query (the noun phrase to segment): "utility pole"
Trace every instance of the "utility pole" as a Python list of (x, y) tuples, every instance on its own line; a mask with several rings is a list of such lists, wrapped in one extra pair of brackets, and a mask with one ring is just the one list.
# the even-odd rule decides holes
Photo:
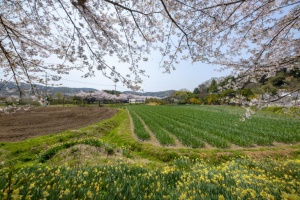
[[(48, 93), (47, 80), (48, 79), (47, 76), (47, 72), (45, 72), (46, 73), (45, 76), (46, 81), (45, 79), (46, 89), (46, 101), (48, 101)], [(45, 107), (47, 104), (48, 103), (45, 103)]]
[(46, 92), (46, 97), (48, 95), (47, 82), (47, 72), (45, 72), (46, 74), (45, 73), (45, 78)]
[[(116, 81), (114, 87), (115, 85), (115, 92), (114, 92), (116, 97), (117, 97), (116, 88)], [(117, 103), (117, 99), (116, 98), (114, 102)]]

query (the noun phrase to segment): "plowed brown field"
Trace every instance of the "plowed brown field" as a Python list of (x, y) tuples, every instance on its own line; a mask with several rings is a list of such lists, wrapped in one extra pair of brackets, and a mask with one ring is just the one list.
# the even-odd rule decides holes
[(111, 117), (117, 113), (117, 110), (111, 108), (97, 107), (37, 107), (29, 109), (28, 111), (18, 111), (17, 113), (5, 115), (0, 115), (0, 141), (18, 141), (37, 136), (42, 135), (57, 133), (62, 131), (71, 129), (75, 129), (89, 125)]

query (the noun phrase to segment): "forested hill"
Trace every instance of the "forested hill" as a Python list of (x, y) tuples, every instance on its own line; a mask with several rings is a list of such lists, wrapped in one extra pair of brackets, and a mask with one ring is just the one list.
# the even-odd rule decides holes
[[(36, 90), (42, 92), (46, 92), (46, 90), (48, 90), (48, 94), (53, 95), (57, 93), (57, 92), (61, 92), (65, 94), (74, 95), (80, 92), (81, 91), (86, 92), (90, 92), (97, 91), (97, 89), (91, 88), (81, 88), (61, 87), (56, 87), (40, 85), (36, 85)], [(9, 82), (5, 84), (2, 82), (0, 82), (0, 95), (6, 96), (7, 95), (19, 95), (18, 89), (15, 83), (13, 82)], [(170, 96), (176, 90), (166, 90), (168, 91), (150, 92), (143, 92), (145, 93), (139, 92), (129, 91), (119, 92), (117, 93), (131, 94), (143, 96), (147, 96), (164, 97)], [(25, 83), (20, 83), (20, 87), (22, 91), (26, 90), (30, 90), (30, 85)]]
[[(58, 92), (63, 92), (63, 93), (72, 95), (81, 92), (79, 91), (89, 92), (93, 91), (97, 91), (96, 89), (92, 88), (78, 88), (60, 87), (56, 87), (40, 85), (36, 85), (37, 92), (38, 91), (45, 92), (47, 89), (49, 94), (54, 94)], [(13, 82), (9, 82), (5, 84), (2, 82), (0, 82), (0, 94), (3, 95), (19, 95), (19, 92), (17, 87), (15, 83)], [(20, 86), (21, 90), (30, 90), (30, 85), (25, 83), (20, 83)]]

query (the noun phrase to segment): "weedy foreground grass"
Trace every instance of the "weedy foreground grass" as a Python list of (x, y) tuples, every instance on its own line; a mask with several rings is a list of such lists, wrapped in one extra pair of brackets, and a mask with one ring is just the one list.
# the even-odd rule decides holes
[(300, 160), (277, 161), (272, 159), (260, 160), (258, 161), (247, 158), (228, 161), (219, 165), (212, 165), (202, 160), (193, 160), (183, 157), (174, 160), (162, 169), (153, 170), (142, 164), (117, 163), (91, 167), (82, 167), (74, 168), (67, 165), (61, 166), (48, 166), (40, 164), (33, 166), (16, 169), (12, 168), (4, 168), (0, 169), (0, 198), (3, 199), (296, 199), (300, 198), (299, 187), (300, 189)]

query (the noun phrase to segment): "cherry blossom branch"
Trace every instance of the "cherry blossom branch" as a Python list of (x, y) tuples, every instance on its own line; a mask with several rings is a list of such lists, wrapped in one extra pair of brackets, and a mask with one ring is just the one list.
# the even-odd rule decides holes
[(139, 31), (147, 43), (148, 43), (148, 40), (145, 36), (143, 32), (137, 22), (133, 13), (134, 12), (130, 12), (133, 19), (135, 23), (135, 24), (137, 27)]
[(160, 14), (160, 12), (156, 12), (146, 13), (141, 12), (137, 10), (131, 9), (116, 2), (114, 2), (110, 0), (103, 0), (106, 2), (114, 5), (115, 6), (119, 7), (130, 12), (133, 12), (138, 13), (144, 15), (151, 15), (157, 13), (155, 14)]
[(137, 74), (136, 68), (134, 66), (133, 56), (132, 54), (131, 45), (129, 44), (129, 40), (127, 34), (126, 35), (126, 30), (125, 30), (123, 22), (118, 11), (117, 7), (115, 5), (115, 9), (117, 14), (122, 26), (122, 29), (124, 33), (127, 43), (128, 49), (129, 49), (129, 53), (131, 58), (132, 72), (133, 70), (134, 74)]
[[(113, 42), (111, 39), (111, 38), (105, 29), (103, 28), (102, 27), (98, 22), (93, 16), (94, 15), (90, 15), (92, 18), (94, 22), (100, 30), (104, 33), (106, 37), (110, 42), (112, 46), (115, 51), (116, 52), (117, 52), (119, 57), (123, 57), (119, 54), (119, 51), (114, 47)], [(85, 16), (86, 12), (86, 11), (91, 12), (88, 8), (83, 9), (83, 13), (77, 6), (76, 4), (75, 6), (82, 15), (84, 19), (90, 28), (91, 31), (95, 38), (97, 38), (96, 34), (88, 20)]]
[[(96, 55), (94, 51), (92, 49), (90, 45), (86, 40), (84, 36), (82, 35), (80, 31), (77, 27), (75, 23), (70, 16), (63, 5), (60, 0), (57, 0), (60, 4), (62, 8), (66, 14), (73, 25), (77, 32), (81, 37), (84, 41), (90, 51), (95, 58), (97, 58), (98, 61), (105, 66), (110, 69), (113, 73), (119, 75), (117, 76), (123, 80), (123, 83), (127, 83), (128, 85), (128, 83), (127, 79), (120, 74), (121, 73), (116, 73), (116, 70), (112, 67), (111, 67), (101, 60), (98, 55)], [(105, 73), (101, 73), (105, 76), (109, 78)]]
[[(1, 15), (0, 16), (0, 22), (3, 26), (6, 32), (9, 39), (10, 40), (15, 52), (18, 56), (20, 60), (22, 65), (22, 69), (25, 74), (26, 75), (29, 82), (32, 87), (31, 81), (29, 77), (28, 70), (27, 72), (27, 67), (26, 67), (22, 57), (19, 53), (14, 42), (11, 37), (8, 31), (6, 26), (3, 21)], [(20, 95), (21, 97), (23, 93), (22, 92), (19, 86), (20, 85), (17, 85)], [(7, 53), (4, 48), (3, 48), (1, 44), (1, 48), (3, 52), (5, 53), (5, 52)], [(13, 70), (14, 74), (15, 79), (16, 81), (16, 74)], [(11, 65), (12, 70), (13, 68), (13, 65)], [(11, 63), (10, 60), (8, 61)], [(7, 56), (5, 57), (8, 58)], [(9, 54), (5, 54), (7, 55)], [(4, 49), (4, 51), (3, 50)]]
[[(294, 18), (289, 21), (291, 22), (289, 22), (283, 27), (278, 31), (277, 32), (265, 46), (270, 46), (272, 43), (279, 35), (283, 30), (292, 24), (292, 23), (297, 22), (297, 20), (300, 16), (300, 15), (298, 16), (297, 16)], [(261, 51), (259, 55), (256, 60), (257, 63), (258, 61), (259, 60), (266, 49), (266, 47), (264, 47)]]
[(235, 1), (227, 3), (218, 4), (203, 8), (203, 10), (206, 10), (218, 7), (224, 6), (228, 6), (234, 4), (241, 3), (239, 2), (244, 2), (247, 0), (237, 0), (239, 1)]
[(187, 45), (189, 49), (189, 52), (192, 52), (190, 48), (189, 39), (188, 35), (179, 25), (174, 19), (169, 12), (166, 6), (166, 5), (163, 0), (160, 0), (160, 2), (161, 2), (163, 6), (165, 11), (167, 14), (169, 18), (175, 25), (184, 35), (186, 39)]
[[(6, 30), (10, 30), (16, 37), (17, 38), (21, 40), (20, 37), (25, 39), (35, 45), (46, 50), (47, 50), (47, 48), (43, 46), (44, 45), (38, 43), (35, 41), (34, 41), (23, 34), (21, 33), (17, 30), (6, 24), (4, 24), (3, 16), (1, 16), (2, 18), (2, 24), (8, 29)], [(32, 45), (26, 42), (27, 41), (22, 40), (22, 42), (27, 44), (30, 45)]]
[(284, 98), (296, 92), (300, 91), (300, 88), (299, 88), (295, 90), (293, 90), (293, 91), (286, 94), (287, 95), (280, 96), (280, 97), (276, 99), (270, 100), (264, 103), (267, 103), (279, 101), (279, 100)]
[(19, 82), (17, 78), (16, 72), (15, 71), (14, 66), (10, 59), (10, 57), (8, 53), (2, 45), (0, 42), (0, 47), (6, 58), (9, 64), (11, 70), (13, 74), (14, 79), (16, 83), (16, 85), (18, 89), (18, 90), (21, 97), (23, 93), (22, 92), (20, 87)]
[(185, 6), (193, 9), (195, 13), (195, 11), (197, 11), (202, 13), (217, 21), (219, 21), (219, 19), (214, 16), (213, 16), (206, 12), (202, 9), (198, 9), (183, 2), (178, 0), (174, 0), (177, 2)]

